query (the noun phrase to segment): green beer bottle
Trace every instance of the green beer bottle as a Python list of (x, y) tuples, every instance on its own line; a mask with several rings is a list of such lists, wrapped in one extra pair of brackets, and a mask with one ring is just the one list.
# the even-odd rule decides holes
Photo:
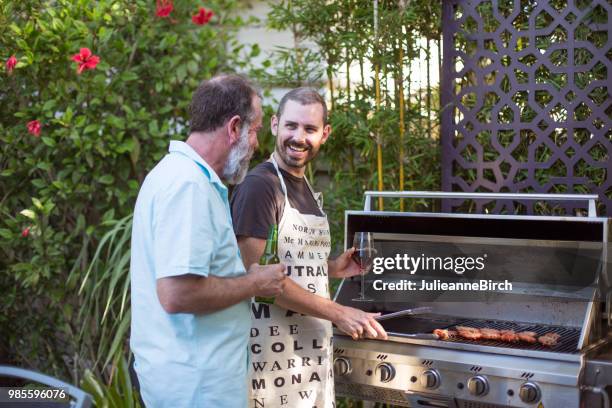
[[(278, 225), (273, 223), (270, 227), (268, 235), (266, 242), (265, 250), (263, 254), (259, 260), (259, 265), (265, 265), (276, 264), (280, 263), (277, 253), (278, 249)], [(274, 304), (276, 298), (272, 297), (255, 296), (255, 301), (259, 303)]]

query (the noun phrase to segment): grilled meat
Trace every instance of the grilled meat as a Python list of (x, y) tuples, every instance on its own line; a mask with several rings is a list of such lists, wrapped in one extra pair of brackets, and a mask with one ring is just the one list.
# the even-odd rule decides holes
[(543, 335), (538, 338), (538, 342), (545, 346), (552, 347), (554, 347), (558, 342), (561, 336), (559, 334), (552, 332), (550, 332)]
[(537, 341), (537, 333), (532, 331), (523, 331), (525, 332), (521, 332), (517, 333), (518, 338), (520, 341), (525, 342), (531, 344), (535, 344)]
[(501, 334), (500, 339), (500, 340), (505, 342), (514, 343), (519, 341), (519, 338), (517, 334), (512, 330), (503, 330), (499, 333)]
[(456, 337), (457, 336), (457, 332), (452, 330), (442, 329), (436, 329), (432, 332), (436, 335), (437, 335), (440, 340), (447, 340), (450, 338)]
[(460, 337), (469, 340), (477, 341), (478, 340), (485, 340), (500, 341), (510, 343), (524, 342), (530, 344), (536, 344), (537, 342), (549, 347), (554, 347), (558, 342), (561, 337), (559, 334), (552, 332), (547, 333), (539, 337), (536, 332), (530, 331), (525, 331), (516, 333), (514, 330), (500, 330), (488, 328), (476, 328), (465, 326), (455, 326), (456, 331), (444, 329), (436, 329), (432, 332), (437, 335), (440, 340), (447, 340), (454, 337)]
[(482, 337), (482, 339), (487, 340), (499, 341), (501, 337), (501, 334), (499, 330), (495, 329), (485, 328), (480, 329), (480, 330)]
[(480, 330), (480, 329), (464, 326), (456, 326), (456, 330), (457, 330), (459, 336), (469, 340), (479, 340), (482, 338), (482, 334)]

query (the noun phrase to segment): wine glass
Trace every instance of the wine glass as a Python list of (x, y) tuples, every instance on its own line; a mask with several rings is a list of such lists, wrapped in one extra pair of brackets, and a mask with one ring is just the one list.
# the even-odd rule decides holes
[(373, 234), (370, 232), (356, 232), (354, 236), (353, 245), (355, 250), (351, 258), (360, 266), (361, 284), (361, 288), (360, 297), (353, 299), (353, 301), (372, 301), (375, 299), (365, 296), (365, 276), (372, 265), (376, 250), (374, 247), (373, 238)]

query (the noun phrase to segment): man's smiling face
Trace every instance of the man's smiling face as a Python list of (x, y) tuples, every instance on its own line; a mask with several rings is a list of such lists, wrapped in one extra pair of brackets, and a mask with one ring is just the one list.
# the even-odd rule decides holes
[(273, 116), (272, 121), (272, 132), (276, 137), (276, 150), (283, 162), (289, 167), (297, 169), (301, 169), (309, 162), (315, 158), (322, 144), (324, 144), (330, 132), (330, 127), (324, 124), (323, 117), (323, 107), (317, 103), (303, 105), (297, 101), (292, 100), (288, 100), (285, 105), (280, 117)]

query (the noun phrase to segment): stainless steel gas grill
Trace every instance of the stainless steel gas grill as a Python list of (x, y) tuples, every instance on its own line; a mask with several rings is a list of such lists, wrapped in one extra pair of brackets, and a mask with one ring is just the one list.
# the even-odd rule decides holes
[[(610, 311), (610, 283), (607, 256), (611, 223), (609, 219), (596, 217), (594, 213), (596, 196), (401, 192), (367, 192), (364, 211), (347, 211), (345, 218), (345, 242), (350, 243), (356, 231), (372, 232), (379, 246), (377, 256), (390, 257), (409, 252), (426, 259), (426, 255), (486, 253), (487, 263), (480, 273), (495, 281), (505, 278), (512, 281), (513, 290), (504, 292), (500, 290), (464, 295), (442, 290), (429, 297), (414, 291), (401, 290), (383, 291), (377, 297), (373, 290), (375, 279), (399, 284), (406, 275), (393, 270), (378, 275), (371, 273), (366, 276), (366, 287), (377, 300), (370, 302), (353, 301), (360, 289), (360, 278), (344, 279), (336, 293), (338, 303), (385, 314), (413, 308), (432, 307), (421, 314), (410, 314), (379, 321), (389, 334), (389, 340), (353, 340), (339, 332), (335, 332), (335, 364), (336, 394), (366, 400), (384, 402), (404, 407), (493, 408), (511, 407), (564, 408), (609, 407), (608, 387), (612, 389), (612, 352), (609, 339), (612, 315)], [(588, 201), (589, 217), (484, 215), (436, 213), (404, 213), (371, 211), (370, 198), (377, 195), (413, 198), (446, 198), (569, 201)], [(470, 340), (460, 337), (433, 340), (431, 333), (436, 329), (456, 330), (457, 326), (535, 333), (534, 338), (550, 333), (557, 333), (560, 340), (553, 346), (496, 340)], [(410, 276), (429, 283), (441, 277), (435, 271)], [(446, 279), (459, 282), (470, 278), (467, 273)]]

